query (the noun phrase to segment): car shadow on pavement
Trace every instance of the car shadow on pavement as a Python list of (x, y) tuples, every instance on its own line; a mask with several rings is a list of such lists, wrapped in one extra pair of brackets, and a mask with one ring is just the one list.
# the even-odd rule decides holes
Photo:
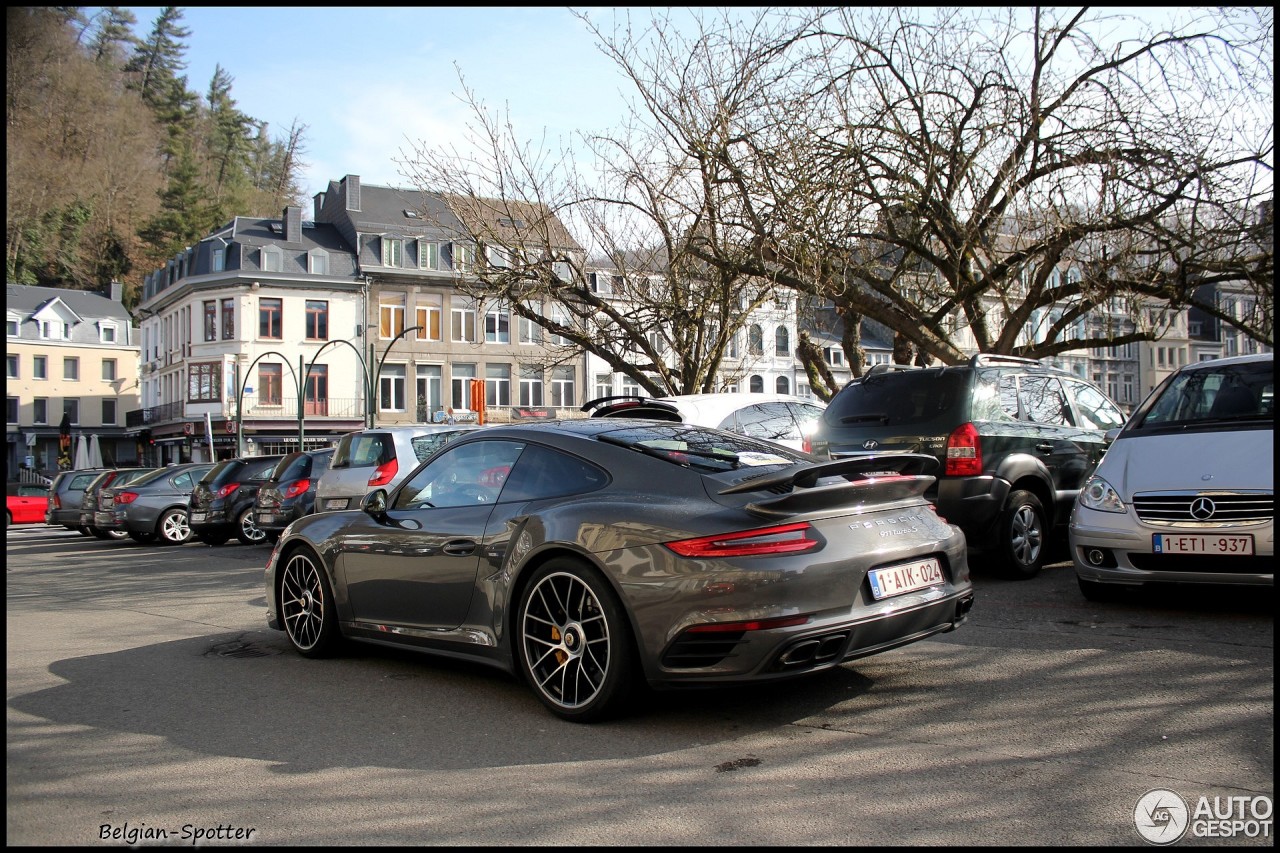
[[(631, 712), (616, 720), (594, 725), (571, 724), (552, 716), (520, 681), (496, 668), (391, 649), (352, 643), (339, 658), (311, 661), (294, 654), (284, 635), (271, 630), (201, 637), (54, 662), (49, 671), (66, 683), (10, 699), (10, 708), (56, 724), (160, 737), (178, 747), (210, 755), (241, 757), (273, 763), (280, 773), (369, 765), (420, 770), (452, 770), (551, 762), (627, 759), (731, 739), (823, 712), (828, 705), (855, 697), (869, 688), (871, 681), (847, 666), (776, 685), (643, 694)], [(39, 741), (22, 746), (24, 765), (39, 767)]]

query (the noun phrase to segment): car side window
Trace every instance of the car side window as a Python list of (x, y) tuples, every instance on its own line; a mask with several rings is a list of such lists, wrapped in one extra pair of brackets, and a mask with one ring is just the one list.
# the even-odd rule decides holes
[(1057, 377), (1038, 375), (1022, 375), (1020, 383), (1022, 401), (1025, 407), (1028, 419), (1036, 423), (1061, 426), (1071, 424), (1071, 418), (1065, 394)]
[(1091, 386), (1080, 382), (1068, 382), (1069, 387), (1073, 390), (1077, 413), (1080, 419), (1080, 426), (1092, 429), (1106, 430), (1123, 425), (1125, 419), (1119, 409), (1099, 391)]
[(1015, 420), (1020, 419), (1020, 410), (1018, 394), (1017, 375), (1007, 374), (1000, 377), (996, 395), (999, 411), (1009, 418)]
[(740, 410), (736, 413), (738, 424), (737, 428), (721, 426), (726, 429), (753, 437), (771, 440), (797, 440), (801, 438), (796, 424), (789, 410), (783, 402), (756, 404)]
[(185, 472), (173, 478), (172, 482), (175, 488), (180, 491), (187, 490), (192, 488), (192, 478), (190, 472)]
[(401, 489), (395, 500), (394, 509), (410, 509), (456, 507), (495, 503), (510, 471), (525, 446), (521, 442), (495, 440), (473, 442), (451, 447), (414, 474)]
[(529, 445), (520, 456), (515, 466), (506, 479), (506, 483), (499, 497), (500, 502), (524, 501), (586, 493), (602, 487), (608, 482), (608, 475), (598, 467), (576, 457), (538, 445)]

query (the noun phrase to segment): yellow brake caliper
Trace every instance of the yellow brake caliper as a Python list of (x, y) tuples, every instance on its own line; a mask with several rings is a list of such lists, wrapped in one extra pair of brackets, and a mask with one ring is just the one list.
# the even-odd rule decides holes
[[(563, 650), (557, 649), (554, 654), (557, 660), (558, 664), (563, 665), (567, 660), (567, 656)], [(561, 638), (561, 634), (556, 626), (552, 626), (551, 631), (552, 640), (559, 641)]]

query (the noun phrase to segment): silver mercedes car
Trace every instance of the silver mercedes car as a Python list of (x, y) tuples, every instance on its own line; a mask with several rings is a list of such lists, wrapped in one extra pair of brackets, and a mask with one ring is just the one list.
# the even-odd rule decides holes
[(825, 462), (776, 444), (712, 428), (645, 420), (581, 419), (488, 427), (455, 438), (420, 465), (394, 490), (374, 489), (358, 509), (310, 515), (289, 524), (270, 556), (264, 577), (269, 622), (305, 657), (327, 657), (347, 639), (403, 647), (489, 664), (521, 676), (551, 712), (569, 721), (592, 722), (617, 714), (635, 689), (772, 681), (814, 672), (952, 630), (964, 622), (974, 600), (962, 532), (940, 518), (921, 496), (933, 481), (934, 458), (914, 453)]

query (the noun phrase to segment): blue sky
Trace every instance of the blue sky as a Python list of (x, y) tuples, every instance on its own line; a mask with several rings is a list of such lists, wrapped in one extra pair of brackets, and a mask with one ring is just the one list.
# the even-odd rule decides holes
[[(237, 7), (183, 7), (182, 25), (190, 31), (186, 52), (188, 87), (205, 96), (218, 63), (234, 78), (232, 94), (242, 112), (269, 123), (272, 137), (282, 139), (295, 118), (306, 125), (303, 184), (306, 200), (346, 174), (359, 175), (365, 184), (408, 186), (396, 162), (419, 144), (463, 143), (469, 110), (461, 103), (459, 73), (489, 108), (506, 108), (521, 139), (538, 139), (545, 133), (550, 145), (579, 131), (603, 131), (621, 124), (630, 87), (615, 66), (598, 49), (583, 23), (565, 8), (432, 8), (378, 7), (326, 9), (321, 8)], [(136, 35), (146, 37), (162, 7), (128, 7), (137, 18)], [(591, 14), (611, 27), (614, 11), (608, 7)]]

